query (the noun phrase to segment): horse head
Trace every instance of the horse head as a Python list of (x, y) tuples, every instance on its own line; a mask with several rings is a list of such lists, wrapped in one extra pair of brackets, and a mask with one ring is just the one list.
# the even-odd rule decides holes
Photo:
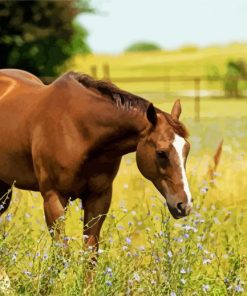
[(187, 138), (187, 133), (185, 128), (179, 121), (179, 117), (181, 113), (181, 107), (180, 102), (178, 99), (174, 104), (170, 115), (157, 109), (150, 103), (146, 112), (147, 126), (137, 146), (136, 157), (138, 167), (143, 176), (152, 182), (158, 190), (166, 199), (168, 207), (173, 217), (177, 219), (188, 215), (192, 208), (192, 200), (185, 171), (186, 160), (190, 149), (190, 145), (186, 138)]

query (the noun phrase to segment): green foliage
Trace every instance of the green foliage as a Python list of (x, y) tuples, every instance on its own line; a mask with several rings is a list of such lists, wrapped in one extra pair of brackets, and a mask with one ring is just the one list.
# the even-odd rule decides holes
[(156, 51), (161, 50), (160, 46), (154, 43), (148, 42), (136, 42), (130, 46), (124, 51), (129, 52), (141, 52), (152, 51)]
[(246, 83), (241, 83), (240, 80), (243, 79), (247, 79), (247, 69), (245, 64), (244, 61), (240, 60), (241, 61), (229, 61), (227, 65), (227, 71), (225, 77), (224, 84), (224, 88), (226, 96), (230, 97), (232, 96), (239, 97), (242, 95), (240, 90), (246, 88)]
[(91, 12), (92, 10), (89, 5), (89, 0), (55, 1), (21, 1), (13, 0), (0, 2), (0, 68), (6, 68), (8, 67), (24, 69), (40, 76), (52, 76), (57, 74), (58, 70), (58, 66), (75, 53), (87, 53), (89, 49), (85, 41), (87, 34), (86, 30), (74, 22), (74, 18), (80, 13)]

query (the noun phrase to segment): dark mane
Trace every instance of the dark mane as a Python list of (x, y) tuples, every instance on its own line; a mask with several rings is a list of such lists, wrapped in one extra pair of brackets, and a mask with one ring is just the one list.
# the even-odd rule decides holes
[[(136, 95), (130, 93), (119, 88), (111, 82), (102, 80), (97, 80), (86, 74), (74, 72), (67, 73), (84, 86), (88, 88), (92, 88), (100, 92), (101, 94), (106, 95), (119, 106), (120, 103), (123, 107), (124, 105), (126, 109), (130, 110), (131, 107), (137, 107), (141, 112), (145, 113), (150, 102), (143, 98)], [(177, 134), (184, 138), (188, 138), (188, 132), (184, 125), (179, 121), (174, 120), (169, 113), (164, 112), (157, 108), (155, 108), (157, 113), (163, 113), (167, 120), (170, 125)]]
[(138, 96), (130, 93), (119, 88), (111, 82), (103, 80), (97, 80), (88, 75), (83, 73), (69, 72), (70, 77), (71, 76), (84, 86), (88, 88), (93, 88), (101, 93), (101, 94), (106, 95), (118, 105), (120, 104), (128, 109), (130, 109), (130, 107), (136, 107), (141, 111), (145, 113), (150, 102), (141, 97)]

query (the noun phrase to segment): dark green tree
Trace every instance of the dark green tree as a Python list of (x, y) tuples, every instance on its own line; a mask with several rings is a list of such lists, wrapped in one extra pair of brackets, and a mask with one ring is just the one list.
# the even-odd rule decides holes
[(227, 65), (227, 71), (225, 75), (224, 84), (224, 88), (226, 96), (231, 97), (239, 97), (242, 95), (241, 91), (246, 89), (246, 81), (245, 81), (241, 84), (241, 80), (247, 80), (247, 68), (245, 62), (241, 60), (237, 61), (229, 61)]
[(76, 53), (86, 53), (90, 51), (86, 43), (87, 31), (75, 22), (75, 18), (79, 13), (93, 12), (88, 0), (52, 1), (35, 0), (31, 1), (20, 1), (16, 0), (6, 1), (0, 0), (0, 68), (20, 68), (31, 72), (39, 76), (53, 76), (58, 74), (58, 66), (62, 65), (70, 56)]
[(160, 46), (154, 43), (148, 42), (136, 42), (128, 47), (125, 51), (126, 52), (137, 52), (154, 51), (161, 50)]

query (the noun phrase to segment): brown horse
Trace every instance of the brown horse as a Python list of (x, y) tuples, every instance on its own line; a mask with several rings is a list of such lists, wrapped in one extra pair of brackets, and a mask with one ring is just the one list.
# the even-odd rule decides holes
[[(81, 198), (84, 209), (84, 234), (88, 238), (87, 244), (97, 248), (101, 226), (109, 209), (112, 195), (112, 183), (118, 171), (121, 158), (124, 154), (135, 151), (138, 168), (143, 175), (150, 180), (166, 199), (171, 214), (176, 218), (184, 217), (190, 213), (192, 205), (191, 195), (185, 173), (185, 164), (189, 150), (186, 128), (179, 122), (181, 108), (179, 100), (175, 102), (170, 115), (156, 108), (148, 101), (118, 88), (109, 82), (97, 81), (86, 75), (70, 72), (62, 76), (49, 85), (45, 85), (36, 77), (29, 73), (19, 70), (9, 69), (0, 71), (0, 196), (4, 195), (11, 187), (14, 181), (17, 188), (36, 191), (40, 191), (43, 197), (45, 217), (48, 228), (54, 229), (56, 221), (65, 214), (66, 205), (70, 199)], [(11, 192), (0, 199), (0, 215), (8, 208), (11, 198)], [(55, 232), (55, 239), (61, 238), (63, 233), (63, 222)]]

